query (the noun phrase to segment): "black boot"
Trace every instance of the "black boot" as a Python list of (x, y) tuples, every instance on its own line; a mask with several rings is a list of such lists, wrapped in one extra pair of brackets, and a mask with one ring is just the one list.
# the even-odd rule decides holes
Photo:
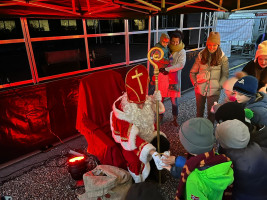
[(178, 127), (177, 118), (177, 116), (173, 115), (173, 121), (172, 122), (175, 127)]

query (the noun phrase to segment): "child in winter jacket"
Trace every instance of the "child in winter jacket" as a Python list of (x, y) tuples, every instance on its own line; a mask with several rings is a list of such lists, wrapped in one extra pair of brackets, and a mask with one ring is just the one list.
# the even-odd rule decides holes
[(251, 123), (254, 124), (261, 124), (267, 126), (267, 96), (266, 94), (261, 92), (257, 92), (258, 84), (258, 82), (256, 78), (252, 76), (248, 75), (249, 76), (245, 76), (237, 81), (234, 85), (233, 90), (234, 90), (236, 95), (235, 95), (237, 102), (242, 104), (245, 108), (248, 108), (252, 110), (254, 114), (252, 118), (251, 119)]
[(242, 122), (236, 119), (232, 120), (228, 120), (219, 124), (216, 128), (215, 133), (216, 138), (221, 146), (220, 153), (224, 153), (232, 160), (234, 169), (234, 180), (233, 189), (232, 200), (266, 200), (267, 198), (266, 181), (267, 183), (267, 148), (262, 147), (255, 142), (250, 142), (250, 134), (247, 126)]

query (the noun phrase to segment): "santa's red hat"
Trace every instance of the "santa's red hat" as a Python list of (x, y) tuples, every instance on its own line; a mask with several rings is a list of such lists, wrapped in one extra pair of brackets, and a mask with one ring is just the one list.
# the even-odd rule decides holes
[(125, 84), (127, 95), (128, 101), (132, 103), (140, 104), (145, 102), (146, 100), (147, 89), (149, 81), (149, 77), (148, 72), (145, 66), (141, 65), (137, 65), (128, 71), (128, 72), (125, 79)]

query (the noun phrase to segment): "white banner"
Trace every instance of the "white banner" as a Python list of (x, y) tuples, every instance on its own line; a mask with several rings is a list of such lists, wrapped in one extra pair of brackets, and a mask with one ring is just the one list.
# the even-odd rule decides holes
[(254, 19), (233, 19), (228, 20), (217, 20), (217, 22), (216, 31), (219, 32), (221, 37), (221, 41), (231, 42), (233, 45), (233, 41), (242, 41), (243, 43), (246, 42), (251, 42), (252, 36), (253, 27), (254, 23)]

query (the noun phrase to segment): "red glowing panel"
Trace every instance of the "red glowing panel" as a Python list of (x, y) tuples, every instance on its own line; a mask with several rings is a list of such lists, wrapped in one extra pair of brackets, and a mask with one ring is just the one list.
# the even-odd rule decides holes
[(69, 159), (69, 162), (73, 163), (77, 161), (80, 161), (84, 159), (84, 156), (79, 156), (77, 157), (76, 157)]

